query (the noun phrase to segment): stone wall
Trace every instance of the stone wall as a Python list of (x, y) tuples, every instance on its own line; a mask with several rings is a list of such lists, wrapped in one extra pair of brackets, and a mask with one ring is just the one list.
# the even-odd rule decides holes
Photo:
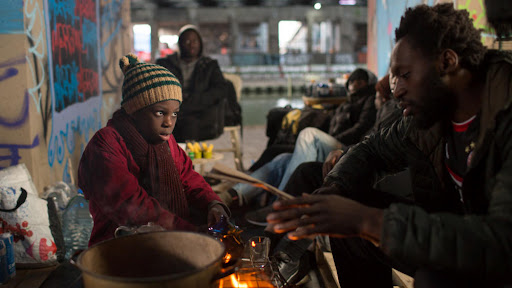
[(122, 74), (118, 66), (119, 58), (132, 50), (129, 0), (4, 0), (0, 19), (0, 101), (0, 169), (20, 163), (26, 164), (40, 194), (44, 187), (60, 180), (70, 181), (75, 178), (80, 157), (89, 139), (106, 121), (119, 106), (121, 98), (120, 87), (122, 83)]

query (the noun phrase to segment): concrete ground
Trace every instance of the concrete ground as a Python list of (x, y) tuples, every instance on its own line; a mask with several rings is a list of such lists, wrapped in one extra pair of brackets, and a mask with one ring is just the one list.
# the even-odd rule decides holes
[[(243, 129), (242, 145), (243, 153), (243, 166), (246, 171), (260, 156), (266, 146), (268, 138), (265, 133), (266, 126), (262, 125), (257, 125), (253, 126), (244, 126)], [(214, 149), (227, 148), (231, 148), (231, 138), (229, 133), (225, 133), (215, 140), (205, 141), (206, 143), (210, 143), (214, 145)], [(218, 162), (236, 170), (233, 154), (234, 153), (223, 153), (223, 159), (219, 160)], [(206, 164), (204, 168), (205, 173), (213, 168), (213, 163), (211, 164)]]

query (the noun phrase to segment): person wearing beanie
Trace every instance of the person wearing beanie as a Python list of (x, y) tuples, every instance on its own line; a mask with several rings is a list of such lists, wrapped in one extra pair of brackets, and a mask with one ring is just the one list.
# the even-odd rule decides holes
[(199, 141), (217, 138), (223, 133), (226, 95), (235, 91), (224, 78), (217, 61), (209, 57), (203, 55), (203, 41), (197, 27), (193, 25), (185, 25), (179, 31), (179, 36), (178, 43), (179, 51), (164, 58), (160, 58), (156, 60), (156, 64), (163, 66), (173, 73), (177, 77), (183, 88), (183, 102), (180, 109), (180, 120), (176, 125), (174, 133), (175, 139), (179, 142), (184, 142), (187, 140), (195, 140)]
[[(229, 217), (229, 210), (200, 175), (194, 171), (190, 159), (178, 145), (172, 134), (175, 126), (182, 101), (182, 88), (177, 78), (165, 68), (158, 65), (139, 62), (136, 56), (130, 54), (121, 58), (119, 63), (124, 75), (121, 108), (115, 112), (105, 127), (96, 132), (83, 152), (78, 169), (78, 183), (89, 203), (90, 210), (94, 223), (89, 245), (112, 238), (117, 227), (122, 226), (141, 226), (152, 222), (168, 230), (199, 230), (196, 225), (207, 224), (211, 225), (220, 220), (221, 215)], [(208, 215), (201, 219), (191, 216), (192, 208), (198, 211), (208, 211)]]

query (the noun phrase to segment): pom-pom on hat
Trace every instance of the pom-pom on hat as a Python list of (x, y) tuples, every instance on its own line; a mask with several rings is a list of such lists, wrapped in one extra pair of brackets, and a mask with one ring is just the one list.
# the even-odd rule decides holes
[(129, 115), (143, 108), (161, 101), (174, 100), (182, 102), (182, 89), (178, 79), (167, 69), (161, 66), (153, 64), (140, 62), (136, 56), (132, 54), (128, 54), (120, 59), (119, 63), (120, 67), (124, 74), (124, 79), (122, 89), (122, 100), (121, 105)]

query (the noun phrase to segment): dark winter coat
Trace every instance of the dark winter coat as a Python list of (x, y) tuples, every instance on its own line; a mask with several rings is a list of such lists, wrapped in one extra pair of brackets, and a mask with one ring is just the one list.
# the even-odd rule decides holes
[(358, 143), (363, 137), (374, 125), (376, 118), (376, 109), (374, 104), (375, 98), (375, 92), (374, 85), (368, 85), (368, 86), (359, 90), (355, 93), (349, 96), (347, 101), (339, 106), (336, 110), (330, 123), (329, 134), (345, 145), (349, 146)]
[(343, 193), (357, 193), (358, 187), (379, 172), (395, 172), (410, 166), (414, 205), (394, 204), (384, 211), (383, 228), (381, 234), (381, 248), (393, 258), (413, 266), (468, 274), (487, 281), (509, 281), (512, 272), (512, 55), (489, 50), (482, 68), (485, 73), (485, 87), (480, 116), (480, 130), (478, 140), (463, 182), (464, 213), (457, 215), (457, 198), (445, 188), (444, 146), (446, 142), (443, 126), (439, 122), (428, 130), (418, 130), (409, 116), (355, 146), (345, 155), (326, 178), (326, 185), (334, 185)]
[[(185, 142), (185, 140), (203, 140), (214, 139), (222, 134), (224, 125), (224, 116), (226, 96), (229, 92), (229, 87), (223, 76), (217, 61), (209, 57), (203, 56), (198, 59), (191, 77), (190, 90), (184, 98), (180, 107), (180, 111), (176, 125), (173, 134), (177, 142)], [(179, 65), (179, 54), (176, 53), (163, 58), (158, 59), (155, 63), (166, 68), (170, 71), (183, 83), (183, 75)]]

